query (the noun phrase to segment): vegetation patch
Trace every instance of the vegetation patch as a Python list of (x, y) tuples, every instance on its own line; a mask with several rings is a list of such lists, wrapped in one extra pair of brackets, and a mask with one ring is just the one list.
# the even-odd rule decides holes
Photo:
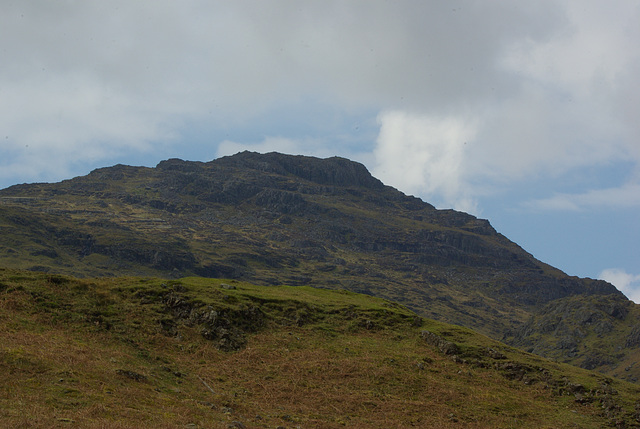
[(87, 428), (260, 427), (384, 428), (388, 427), (565, 428), (638, 427), (636, 404), (640, 391), (637, 386), (521, 352), (460, 327), (423, 319), (396, 303), (350, 292), (286, 286), (258, 286), (234, 280), (133, 278), (85, 279), (0, 269), (0, 282), (6, 286), (0, 294), (0, 419), (4, 426), (41, 428), (78, 426)]

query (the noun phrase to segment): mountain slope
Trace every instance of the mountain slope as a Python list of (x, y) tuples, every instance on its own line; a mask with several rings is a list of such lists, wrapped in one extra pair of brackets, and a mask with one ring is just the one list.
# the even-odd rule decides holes
[(331, 291), (305, 287), (267, 287), (236, 281), (190, 278), (168, 280), (144, 278), (76, 279), (64, 276), (0, 269), (0, 420), (3, 427), (166, 428), (182, 427), (201, 428), (282, 427), (335, 428), (347, 426), (366, 428), (409, 427), (438, 428), (566, 428), (639, 427), (638, 386), (521, 352), (463, 328), (420, 318), (405, 308), (388, 301), (344, 291)]
[[(53, 184), (18, 185), (0, 191), (0, 253), (4, 266), (85, 276), (142, 275), (178, 277), (189, 275), (244, 280), (263, 285), (287, 284), (351, 290), (399, 302), (422, 315), (466, 326), (497, 339), (506, 339), (547, 354), (550, 339), (527, 328), (543, 306), (572, 297), (591, 297), (610, 300), (625, 308), (627, 320), (604, 357), (587, 347), (563, 360), (580, 363), (580, 359), (603, 363), (596, 368), (607, 372), (636, 351), (638, 344), (625, 342), (638, 318), (638, 309), (609, 283), (571, 277), (541, 262), (497, 232), (486, 221), (453, 210), (437, 210), (429, 204), (387, 186), (371, 176), (363, 165), (341, 158), (320, 159), (309, 157), (246, 152), (205, 163), (170, 160), (161, 162), (156, 168), (117, 166), (95, 170), (89, 175)], [(622, 375), (631, 379), (640, 375), (633, 367)]]

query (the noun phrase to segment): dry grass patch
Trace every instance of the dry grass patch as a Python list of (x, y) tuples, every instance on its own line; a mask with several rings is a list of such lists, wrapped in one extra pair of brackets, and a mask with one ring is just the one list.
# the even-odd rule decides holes
[[(522, 379), (506, 377), (482, 351), (491, 346), (502, 351), (508, 360), (530, 367), (545, 366), (553, 377), (583, 378), (588, 389), (600, 380), (587, 372), (558, 365), (513, 350), (462, 328), (430, 322), (419, 328), (412, 313), (392, 303), (360, 295), (303, 288), (265, 288), (234, 282), (235, 289), (221, 288), (221, 282), (193, 278), (172, 282), (149, 279), (120, 279), (85, 281), (28, 273), (0, 272), (0, 325), (0, 422), (2, 427), (165, 428), (185, 427), (226, 428), (235, 421), (251, 428), (340, 428), (344, 427), (503, 428), (599, 428), (613, 421), (600, 415), (599, 404), (580, 405), (572, 396), (559, 396), (556, 388), (541, 381), (527, 385)], [(248, 322), (237, 319), (250, 307), (262, 314), (259, 327), (246, 334), (246, 345), (237, 351), (223, 353), (201, 335), (203, 326), (192, 316), (210, 308), (244, 327)], [(421, 329), (428, 329), (457, 344), (464, 356), (481, 356), (484, 364), (455, 360), (421, 338)], [(629, 406), (626, 384), (616, 384), (622, 405)], [(170, 292), (179, 307), (168, 307), (162, 303)]]

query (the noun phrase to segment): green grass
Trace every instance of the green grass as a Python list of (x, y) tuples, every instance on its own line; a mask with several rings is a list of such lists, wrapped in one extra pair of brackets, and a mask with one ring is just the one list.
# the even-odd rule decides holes
[[(237, 281), (188, 278), (170, 280), (150, 278), (77, 279), (69, 277), (0, 269), (0, 424), (6, 427), (142, 427), (180, 427), (225, 428), (235, 420), (249, 427), (385, 428), (394, 427), (457, 428), (602, 428), (621, 422), (636, 424), (634, 413), (640, 387), (515, 350), (470, 330), (425, 319), (392, 302), (350, 292), (286, 286), (265, 287)], [(235, 351), (221, 351), (219, 339), (208, 340), (201, 334), (208, 324), (200, 317), (214, 309), (244, 341)], [(456, 345), (458, 353), (450, 356), (422, 338), (425, 329)], [(576, 402), (576, 384), (589, 401)]]

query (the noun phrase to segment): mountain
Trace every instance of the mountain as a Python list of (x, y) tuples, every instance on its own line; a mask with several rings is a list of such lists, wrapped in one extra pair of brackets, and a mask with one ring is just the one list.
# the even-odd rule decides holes
[(51, 184), (16, 185), (0, 191), (0, 256), (5, 267), (89, 277), (133, 275), (178, 278), (190, 275), (241, 280), (260, 285), (307, 285), (319, 288), (348, 290), (399, 302), (422, 316), (472, 328), (478, 332), (539, 354), (634, 381), (640, 377), (640, 368), (632, 364), (640, 355), (640, 310), (611, 285), (602, 281), (571, 277), (540, 261), (493, 229), (489, 222), (454, 210), (439, 210), (415, 197), (407, 196), (372, 177), (363, 165), (341, 158), (321, 158), (245, 152), (204, 163), (170, 159), (152, 168), (118, 165), (93, 171), (86, 176)]
[(58, 428), (309, 428), (461, 428), (627, 428), (640, 426), (640, 386), (520, 351), (459, 326), (424, 319), (396, 303), (343, 290), (334, 291), (302, 286), (258, 286), (243, 281), (200, 278), (160, 279), (127, 277), (88, 279), (0, 268), (0, 423), (1, 427)]

